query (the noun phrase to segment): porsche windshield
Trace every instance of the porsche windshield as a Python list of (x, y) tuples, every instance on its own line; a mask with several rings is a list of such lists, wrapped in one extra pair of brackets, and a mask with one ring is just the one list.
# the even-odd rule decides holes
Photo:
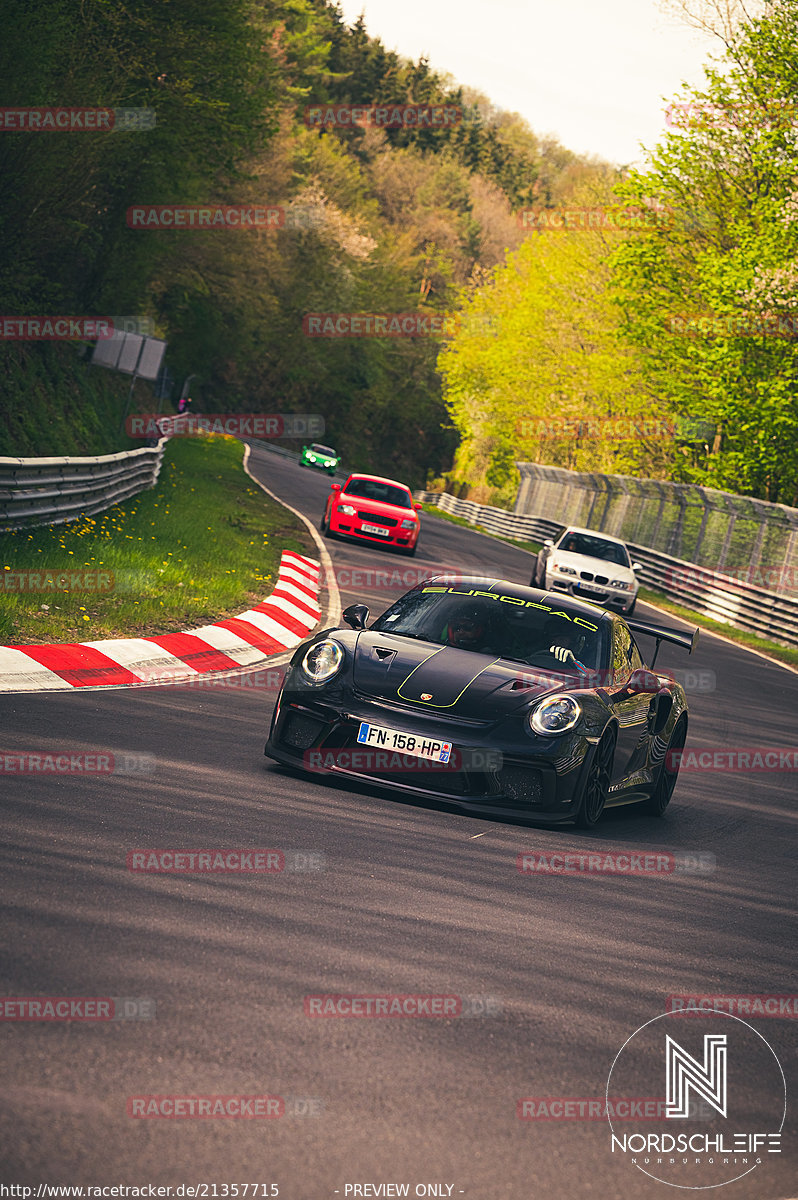
[(313, 444), (309, 447), (311, 452), (329, 457), (336, 457), (336, 452), (331, 448), (317, 444)]
[(398, 507), (412, 509), (412, 500), (409, 492), (395, 486), (375, 480), (360, 478), (353, 478), (345, 485), (345, 495), (375, 502), (390, 504)]
[(582, 668), (591, 671), (602, 668), (602, 646), (605, 640), (600, 627), (603, 613), (586, 616), (581, 611), (557, 605), (543, 606), (533, 601), (497, 592), (489, 593), (432, 584), (406, 593), (375, 621), (371, 628), (375, 631), (400, 635), (511, 660), (546, 669), (554, 667), (577, 672)]

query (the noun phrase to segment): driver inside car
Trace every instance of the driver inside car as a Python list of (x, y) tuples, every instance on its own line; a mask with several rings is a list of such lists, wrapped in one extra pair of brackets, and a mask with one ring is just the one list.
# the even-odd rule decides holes
[(489, 616), (477, 605), (464, 605), (454, 611), (450, 616), (441, 638), (444, 643), (457, 648), (473, 650), (484, 653), (495, 653), (494, 649), (489, 644)]
[(544, 647), (556, 660), (564, 665), (573, 665), (586, 675), (591, 670), (581, 659), (589, 657), (589, 640), (587, 632), (574, 626), (571, 622), (561, 618), (550, 618), (544, 625), (543, 634)]

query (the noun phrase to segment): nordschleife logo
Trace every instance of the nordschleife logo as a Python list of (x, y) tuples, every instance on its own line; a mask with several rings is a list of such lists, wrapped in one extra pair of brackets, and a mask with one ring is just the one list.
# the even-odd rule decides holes
[(654, 1121), (624, 1122), (622, 1133), (614, 1127), (609, 1102), (606, 1109), (610, 1130), (610, 1151), (656, 1181), (681, 1189), (704, 1190), (733, 1182), (761, 1167), (765, 1173), (783, 1151), (782, 1132), (786, 1114), (786, 1081), (781, 1065), (769, 1042), (743, 1019), (718, 1011), (705, 1011), (703, 1015), (688, 1016), (683, 1012), (661, 1014), (644, 1024), (629, 1037), (615, 1057), (607, 1080), (606, 1097), (625, 1098), (648, 1095), (662, 1098), (664, 1117)]

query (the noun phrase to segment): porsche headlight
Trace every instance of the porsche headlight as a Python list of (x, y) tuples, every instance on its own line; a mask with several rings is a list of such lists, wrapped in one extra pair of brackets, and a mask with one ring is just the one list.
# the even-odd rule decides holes
[(305, 655), (301, 663), (301, 669), (306, 678), (316, 683), (323, 683), (333, 677), (339, 670), (343, 662), (343, 652), (340, 645), (333, 640), (325, 639), (312, 646)]
[(527, 717), (528, 724), (532, 731), (542, 736), (549, 736), (563, 733), (572, 729), (577, 723), (581, 715), (581, 707), (575, 699), (568, 695), (555, 697), (545, 701), (532, 710)]
[(349, 515), (353, 515), (356, 513), (356, 509), (353, 505), (343, 504), (339, 505), (337, 511), (342, 514)]

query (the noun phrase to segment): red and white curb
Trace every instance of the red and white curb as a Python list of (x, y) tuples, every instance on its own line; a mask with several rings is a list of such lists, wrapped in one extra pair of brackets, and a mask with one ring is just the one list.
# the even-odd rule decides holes
[(0, 647), (0, 692), (61, 691), (82, 687), (125, 686), (186, 680), (202, 674), (232, 671), (261, 662), (267, 657), (294, 647), (318, 624), (322, 613), (319, 601), (319, 561), (291, 552), (283, 552), (276, 584), (268, 599), (241, 614), (193, 630), (156, 636), (66, 644)]

